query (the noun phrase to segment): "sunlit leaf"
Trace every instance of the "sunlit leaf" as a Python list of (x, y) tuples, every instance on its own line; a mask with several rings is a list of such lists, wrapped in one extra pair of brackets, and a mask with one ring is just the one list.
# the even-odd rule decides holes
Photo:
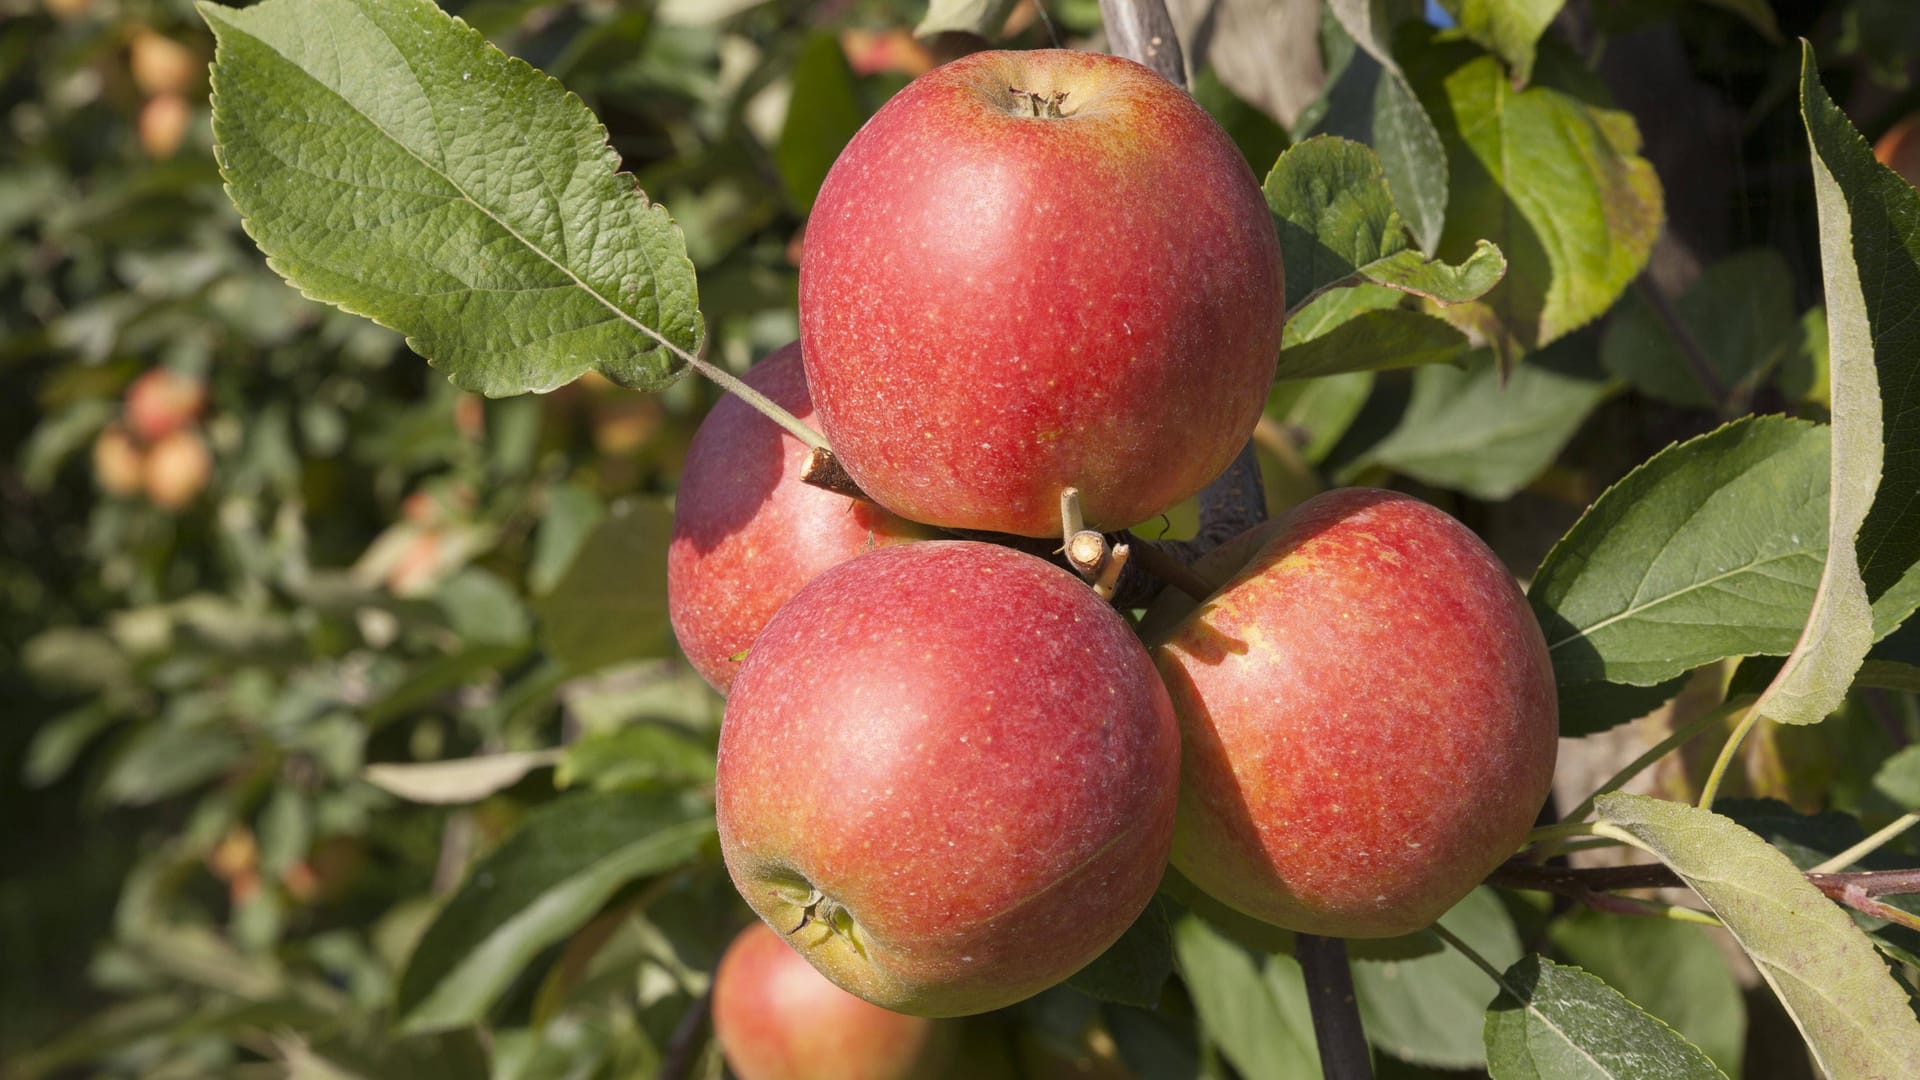
[(1700, 1049), (1597, 978), (1578, 968), (1560, 965), (1531, 954), (1504, 972), (1501, 994), (1487, 1014), (1484, 1032), (1489, 1075), (1497, 1080), (1722, 1080), (1726, 1076)]

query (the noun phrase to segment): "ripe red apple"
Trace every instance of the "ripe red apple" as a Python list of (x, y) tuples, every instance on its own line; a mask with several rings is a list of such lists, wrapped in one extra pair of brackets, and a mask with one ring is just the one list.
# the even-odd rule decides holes
[(148, 96), (179, 95), (195, 88), (206, 71), (206, 62), (188, 45), (149, 28), (143, 28), (136, 32), (129, 44), (129, 69), (140, 92)]
[(1395, 936), (1429, 925), (1518, 847), (1548, 794), (1556, 752), (1556, 687), (1542, 634), (1511, 574), (1471, 531), (1443, 512), (1403, 494), (1347, 488), (1318, 496), (1296, 507), (1235, 578), (1175, 627), (1154, 653), (1182, 724), (1182, 788), (1172, 863), (1201, 889), (1248, 915), (1294, 930), (1347, 937)]
[(799, 297), (804, 363), (825, 432), (848, 472), (873, 499), (903, 516), (941, 526), (1045, 536), (1057, 533), (1060, 489), (1078, 487), (1090, 527), (1117, 529), (1149, 519), (1205, 485), (1231, 462), (1256, 424), (1274, 372), (1284, 312), (1277, 234), (1258, 185), (1234, 144), (1189, 96), (1137, 63), (1107, 55), (1053, 50), (975, 53), (921, 76), (885, 105), (850, 142), (827, 176), (807, 225)]
[(192, 111), (184, 98), (176, 94), (164, 94), (149, 99), (141, 110), (138, 120), (138, 137), (143, 150), (154, 160), (168, 159), (177, 151), (184, 139), (192, 121)]
[(140, 439), (150, 443), (155, 442), (194, 423), (200, 415), (207, 399), (204, 384), (198, 379), (165, 367), (156, 367), (142, 374), (129, 385), (124, 399), (124, 414), (127, 424)]
[(728, 701), (719, 744), (717, 815), (722, 851), (734, 883), (748, 903), (835, 983), (877, 1005), (930, 1017), (980, 1012), (1020, 1000), (1068, 977), (1114, 942), (1151, 899), (1165, 866), (1178, 782), (1178, 732), (1165, 692), (1141, 644), (1122, 618), (1068, 572), (1009, 548), (967, 541), (930, 541), (874, 550), (824, 572), (783, 607), (754, 643)]
[(147, 496), (155, 505), (168, 510), (178, 510), (186, 506), (205, 489), (212, 472), (212, 457), (204, 441), (195, 430), (182, 430), (169, 435), (150, 446), (144, 461), (143, 480)]
[(99, 432), (92, 449), (92, 464), (96, 483), (104, 492), (119, 496), (129, 496), (139, 493), (143, 486), (144, 464), (144, 452), (122, 427), (110, 426)]
[[(933, 530), (899, 518), (870, 503), (834, 494), (799, 480), (809, 449), (731, 394), (715, 405), (691, 441), (675, 504), (674, 530), (668, 556), (668, 612), (678, 640), (694, 668), (721, 693), (727, 693), (740, 666), (734, 657), (748, 648), (779, 607), (822, 571), (868, 549), (934, 535)], [(802, 421), (813, 415), (797, 342), (775, 352), (746, 373), (745, 381)]]
[(1912, 184), (1920, 187), (1920, 112), (1905, 117), (1887, 130), (1875, 144), (1874, 149), (1876, 158)]
[(726, 951), (713, 977), (712, 1010), (714, 1029), (727, 1063), (738, 1080), (921, 1080), (935, 1075), (954, 1050), (956, 1031), (950, 1022), (906, 1015), (881, 1008), (844, 991), (820, 974), (773, 930), (757, 922), (740, 933)]

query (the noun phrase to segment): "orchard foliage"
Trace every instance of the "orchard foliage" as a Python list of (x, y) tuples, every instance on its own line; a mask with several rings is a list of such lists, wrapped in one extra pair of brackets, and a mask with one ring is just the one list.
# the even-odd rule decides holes
[[(15, 391), (0, 408), (0, 657), (10, 854), (0, 881), (0, 1076), (556, 1077), (721, 1076), (706, 1005), (720, 955), (751, 917), (721, 866), (713, 806), (722, 701), (679, 654), (666, 612), (672, 504), (695, 428), (734, 377), (793, 338), (806, 217), (840, 148), (913, 75), (977, 48), (1102, 47), (1093, 0), (653, 0), (272, 0), (237, 6), (167, 0), (5, 0), (0, 35), (9, 153), (0, 163), (0, 361)], [(1893, 170), (1920, 98), (1920, 11), (1886, 0), (1227, 0), (1172, 2), (1194, 92), (1260, 177), (1285, 267), (1285, 330), (1255, 447), (1275, 514), (1333, 485), (1395, 486), (1454, 513), (1521, 579), (1557, 679), (1562, 741), (1550, 822), (1430, 929), (1350, 945), (1358, 1016), (1379, 1075), (1525, 1077), (1920, 1076), (1920, 846), (1920, 622), (1920, 192)], [(1320, 1067), (1309, 942), (1235, 912), (1172, 872), (1125, 937), (1059, 987), (943, 1031), (962, 1075), (1313, 1076)], [(1199, 513), (1190, 501), (1135, 534), (1190, 537)], [(1148, 635), (1166, 612), (1125, 613)]]

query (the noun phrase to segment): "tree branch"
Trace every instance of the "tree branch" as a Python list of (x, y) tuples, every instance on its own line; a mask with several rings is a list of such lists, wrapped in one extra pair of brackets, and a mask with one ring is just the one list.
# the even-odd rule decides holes
[(1107, 33), (1111, 52), (1143, 64), (1182, 89), (1187, 87), (1184, 59), (1172, 18), (1162, 0), (1100, 0), (1100, 8)]
[[(1602, 910), (1645, 915), (1622, 907), (1606, 894), (1619, 890), (1680, 887), (1686, 883), (1663, 864), (1641, 864), (1614, 867), (1574, 868), (1509, 861), (1490, 874), (1485, 882), (1496, 887), (1547, 892)], [(1879, 901), (1883, 896), (1920, 894), (1920, 868), (1840, 873), (1805, 873), (1805, 878), (1830, 899), (1864, 914), (1920, 930), (1920, 917)]]
[(1346, 947), (1342, 939), (1302, 933), (1296, 935), (1296, 957), (1301, 963), (1325, 1080), (1370, 1080), (1372, 1076), (1368, 1046), (1360, 1020)]

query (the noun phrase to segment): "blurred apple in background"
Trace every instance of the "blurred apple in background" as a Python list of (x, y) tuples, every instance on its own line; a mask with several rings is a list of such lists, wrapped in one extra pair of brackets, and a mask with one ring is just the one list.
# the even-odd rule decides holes
[(955, 1023), (896, 1013), (867, 1002), (833, 985), (764, 923), (756, 923), (739, 933), (722, 958), (714, 976), (712, 1003), (713, 1028), (729, 1067), (740, 1080), (921, 1080), (935, 1076), (953, 1055), (958, 1033)]
[(124, 404), (125, 420), (135, 435), (150, 444), (197, 422), (205, 405), (206, 393), (204, 383), (198, 379), (166, 367), (157, 367), (142, 374), (127, 387)]
[(213, 461), (205, 442), (196, 430), (175, 431), (153, 444), (147, 452), (144, 463), (143, 483), (148, 498), (163, 509), (178, 510), (192, 502), (206, 487), (211, 476)]
[(142, 490), (144, 481), (144, 452), (132, 437), (121, 427), (114, 425), (103, 429), (96, 438), (92, 449), (92, 466), (97, 485), (111, 495), (128, 496), (137, 494)]

